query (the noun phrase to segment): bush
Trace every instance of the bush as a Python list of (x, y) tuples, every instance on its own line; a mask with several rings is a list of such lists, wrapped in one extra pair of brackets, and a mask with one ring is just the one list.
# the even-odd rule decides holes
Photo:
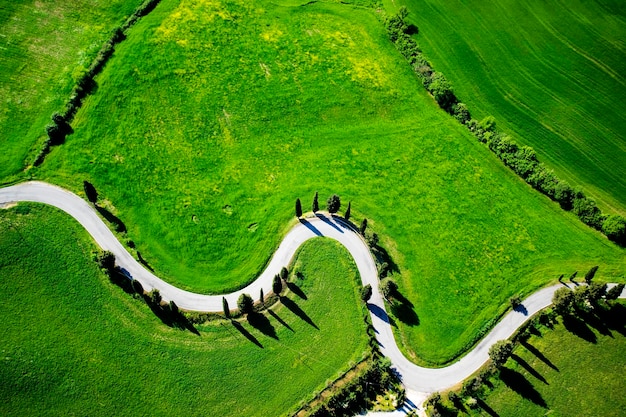
[(506, 340), (500, 340), (490, 347), (489, 352), (489, 356), (492, 361), (496, 367), (502, 367), (511, 355), (513, 350), (513, 345), (510, 341)]
[(612, 241), (622, 246), (626, 246), (626, 219), (618, 215), (609, 215), (602, 224), (602, 232)]
[(330, 213), (337, 213), (339, 210), (341, 205), (340, 198), (338, 195), (335, 194), (328, 198), (327, 203), (327, 208)]
[(254, 303), (252, 297), (248, 294), (243, 293), (239, 297), (237, 303), (238, 308), (240, 312), (244, 314), (248, 314), (252, 312), (253, 310), (253, 305)]
[(372, 295), (372, 288), (370, 284), (367, 284), (361, 288), (360, 293), (361, 300), (365, 303), (367, 303), (368, 302)]
[(604, 221), (604, 219), (600, 210), (596, 205), (595, 201), (584, 196), (579, 193), (579, 196), (574, 198), (572, 211), (586, 224), (593, 228), (600, 229)]
[(471, 118), (471, 116), (469, 110), (465, 104), (463, 103), (457, 103), (452, 106), (452, 114), (455, 118), (458, 121), (463, 124), (466, 124)]
[(443, 74), (438, 72), (434, 72), (431, 77), (430, 83), (428, 89), (433, 95), (434, 98), (440, 107), (450, 113), (452, 112), (452, 107), (457, 101), (450, 84)]

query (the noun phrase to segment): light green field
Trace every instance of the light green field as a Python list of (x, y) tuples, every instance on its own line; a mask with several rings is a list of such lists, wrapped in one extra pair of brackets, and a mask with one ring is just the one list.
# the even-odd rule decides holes
[(0, 95), (2, 99), (0, 108), (0, 182), (8, 180), (7, 176), (17, 173), (33, 162), (34, 157), (39, 151), (45, 135), (44, 129), (54, 111), (62, 112), (81, 68), (87, 68), (105, 40), (109, 38), (113, 28), (120, 25), (142, 1), (138, 0), (125, 1), (121, 0), (95, 1), (77, 0), (70, 1), (35, 0), (11, 0), (0, 3)]
[(460, 354), (484, 327), (505, 310), (510, 296), (519, 292), (526, 294), (563, 274), (597, 265), (606, 279), (618, 279), (626, 267), (625, 252), (525, 185), (459, 125), (436, 107), (389, 41), (373, 11), (345, 5), (316, 3), (303, 7), (283, 7), (265, 3), (226, 2), (210, 7), (194, 1), (166, 2), (138, 23), (97, 80), (99, 88), (76, 116), (75, 133), (64, 146), (54, 149), (36, 175), (82, 193), (82, 180), (90, 180), (130, 230), (122, 239), (133, 240), (144, 258), (159, 275), (184, 288), (205, 292), (223, 292), (238, 288), (257, 277), (293, 220), (294, 198), (301, 197), (306, 210), (316, 189), (323, 200), (334, 192), (353, 202), (357, 222), (365, 215), (399, 266), (401, 290), (414, 304), (419, 323), (401, 324), (397, 332), (407, 354), (419, 363), (442, 364)]
[(0, 308), (5, 312), (0, 328), (3, 338), (0, 372), (0, 414), (5, 416), (44, 415), (202, 415), (257, 416), (282, 415), (313, 396), (314, 392), (362, 357), (367, 345), (362, 306), (358, 298), (358, 274), (345, 249), (330, 240), (313, 240), (303, 247), (296, 261), (305, 278), (297, 282), (307, 299), (292, 294), (288, 297), (318, 329), (297, 315), (293, 307), (276, 306), (275, 313), (284, 324), (266, 313), (267, 322), (261, 332), (242, 319), (242, 327), (262, 348), (252, 342), (226, 320), (198, 327), (200, 335), (170, 328), (161, 323), (144, 302), (133, 298), (109, 282), (91, 259), (94, 245), (80, 226), (63, 213), (38, 204), (0, 211), (0, 268)]
[[(624, 326), (625, 309), (622, 304), (614, 313), (613, 322), (605, 328), (589, 325), (577, 328), (576, 332), (571, 332), (562, 324), (557, 325), (554, 331), (547, 331), (543, 337), (532, 337), (529, 342), (530, 348), (521, 345), (514, 350), (517, 357), (508, 361), (505, 382), (496, 379), (494, 390), (484, 397), (484, 402), (501, 417), (518, 416), (522, 417), (547, 415), (556, 416), (623, 416), (626, 411), (626, 401), (621, 393), (624, 389), (624, 372), (626, 372), (626, 334)], [(480, 415), (491, 415), (482, 410)]]
[(604, 208), (626, 214), (626, 116), (620, 106), (626, 96), (626, 8), (621, 0), (568, 1), (562, 0), (491, 0), (487, 1), (399, 0), (385, 3), (390, 10), (405, 4), (411, 12), (409, 19), (420, 28), (418, 42), (436, 70), (443, 72), (451, 81), (459, 99), (467, 104), (477, 120), (492, 114), (501, 128), (518, 142), (534, 147), (540, 158), (571, 184), (580, 186)]

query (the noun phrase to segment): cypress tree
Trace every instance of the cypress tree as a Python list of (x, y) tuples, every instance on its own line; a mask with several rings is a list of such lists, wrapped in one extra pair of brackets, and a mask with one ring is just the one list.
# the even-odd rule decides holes
[(260, 290), (260, 298), (259, 296), (260, 303), (263, 307), (264, 303), (264, 292), (262, 288)]
[(288, 278), (288, 269), (285, 267), (283, 267), (280, 272), (280, 278), (286, 282)]
[(367, 226), (367, 220), (368, 219), (364, 218), (361, 224), (360, 228), (360, 232), (364, 237)]
[(589, 284), (590, 284), (596, 273), (599, 267), (598, 266), (594, 266), (586, 273), (584, 278), (586, 283)]
[(318, 192), (316, 192), (313, 201), (312, 206), (312, 210), (315, 214), (318, 210), (319, 212), (318, 194)]
[(279, 275), (278, 274), (274, 276), (272, 287), (273, 292), (277, 295), (281, 295), (280, 294), (282, 290), (282, 283)]
[(227, 301), (225, 297), (222, 298), (223, 310), (224, 314), (226, 318), (231, 318), (229, 306)]
[(295, 203), (295, 207), (296, 217), (300, 218), (302, 215), (302, 209), (301, 202), (299, 198), (297, 198)]
[(239, 296), (237, 303), (238, 309), (239, 309), (241, 313), (248, 314), (252, 312), (253, 310), (253, 301), (250, 295), (244, 293)]
[(345, 213), (344, 218), (347, 221), (349, 221), (351, 213), (351, 202), (349, 202), (347, 209)]

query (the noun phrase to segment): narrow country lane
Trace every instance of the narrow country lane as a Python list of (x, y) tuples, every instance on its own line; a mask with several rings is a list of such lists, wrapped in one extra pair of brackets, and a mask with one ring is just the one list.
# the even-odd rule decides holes
[[(396, 344), (382, 298), (378, 289), (379, 282), (375, 263), (366, 243), (358, 232), (340, 218), (323, 213), (311, 218), (303, 219), (288, 232), (265, 269), (257, 280), (241, 290), (226, 295), (203, 295), (182, 290), (165, 282), (147, 270), (125, 249), (98, 215), (93, 206), (75, 194), (54, 185), (33, 181), (0, 189), (0, 207), (19, 202), (35, 202), (47, 204), (61, 209), (77, 220), (88, 232), (102, 249), (113, 253), (119, 266), (124, 268), (149, 291), (155, 287), (159, 290), (164, 300), (174, 300), (179, 307), (188, 310), (222, 312), (222, 296), (226, 297), (230, 305), (235, 305), (240, 293), (255, 295), (262, 289), (267, 294), (271, 292), (272, 280), (283, 266), (287, 266), (300, 246), (309, 239), (322, 236), (336, 240), (346, 247), (354, 259), (364, 285), (369, 283), (374, 290), (368, 306), (382, 353), (391, 359), (392, 364), (398, 371), (407, 390), (408, 398), (414, 405), (409, 408), (419, 407), (428, 394), (446, 389), (465, 379), (481, 367), (488, 359), (488, 348), (497, 341), (508, 338), (524, 323), (537, 312), (551, 304), (553, 292), (564, 284), (555, 285), (538, 291), (523, 301), (522, 308), (510, 312), (469, 352), (458, 361), (444, 368), (428, 368), (417, 366), (403, 356)], [(626, 289), (620, 297), (626, 298)]]

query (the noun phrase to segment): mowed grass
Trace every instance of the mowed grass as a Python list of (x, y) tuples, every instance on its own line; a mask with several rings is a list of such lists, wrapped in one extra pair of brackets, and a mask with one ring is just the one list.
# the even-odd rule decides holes
[[(623, 416), (626, 411), (626, 400), (622, 394), (624, 390), (624, 374), (626, 370), (626, 333), (624, 327), (624, 309), (622, 303), (622, 308), (616, 311), (614, 319), (617, 327), (601, 330), (588, 325), (572, 333), (562, 324), (558, 324), (553, 331), (546, 331), (542, 337), (533, 336), (529, 341), (530, 349), (522, 344), (515, 349), (516, 360), (510, 359), (505, 366), (512, 371), (507, 371), (506, 383), (496, 379), (494, 389), (483, 399), (500, 417), (553, 415), (558, 416)], [(482, 410), (481, 415), (490, 415)]]
[(140, 4), (141, 0), (126, 1), (122, 0), (96, 1), (11, 0), (0, 3), (0, 94), (2, 100), (0, 110), (0, 181), (24, 169), (32, 160), (43, 142), (45, 134), (44, 127), (49, 123), (52, 113), (56, 111), (62, 112), (81, 69), (89, 67), (91, 60), (116, 27)]
[(626, 267), (626, 253), (523, 183), (451, 118), (439, 110), (387, 39), (374, 11), (345, 5), (316, 3), (303, 7), (282, 7), (263, 2), (164, 2), (137, 25), (98, 79), (99, 88), (77, 115), (74, 135), (52, 152), (36, 175), (82, 193), (82, 180), (90, 180), (129, 230), (122, 240), (131, 240), (159, 275), (181, 287), (208, 293), (227, 292), (255, 279), (294, 220), (294, 200), (300, 196), (306, 211), (316, 189), (322, 202), (334, 192), (352, 203), (356, 223), (366, 216), (398, 266), (401, 291), (414, 304), (419, 323), (399, 324), (398, 339), (407, 355), (419, 363), (442, 364), (461, 354), (478, 333), (507, 308), (509, 296), (518, 293), (525, 295), (562, 275), (600, 265), (600, 275), (609, 280), (620, 279)]
[(571, 184), (581, 187), (605, 209), (626, 214), (626, 115), (619, 106), (626, 96), (626, 8), (621, 0), (570, 1), (560, 0), (492, 0), (486, 1), (402, 0), (394, 3), (386, 2), (389, 10), (405, 5), (410, 9), (410, 19), (421, 29), (417, 40), (437, 71), (443, 72), (453, 84), (454, 90), (478, 120), (492, 114), (503, 131), (510, 133), (517, 142), (534, 147), (540, 158)]
[(156, 318), (144, 302), (133, 298), (109, 282), (91, 259), (94, 245), (79, 225), (65, 214), (44, 205), (19, 206), (18, 211), (31, 214), (17, 214), (16, 209), (0, 211), (0, 278), (0, 307), (4, 312), (1, 327), (3, 342), (0, 369), (0, 415), (200, 415), (257, 416), (282, 415), (294, 408), (363, 356), (367, 346), (362, 304), (358, 297), (358, 271), (346, 251), (334, 241), (319, 239), (308, 242), (299, 253), (295, 262), (305, 278), (296, 282), (307, 299), (292, 294), (288, 296), (317, 328), (294, 313), (291, 307), (276, 305), (273, 310), (284, 324), (268, 314), (263, 333), (241, 319), (241, 325), (263, 348), (252, 342), (226, 320), (198, 327), (200, 335), (167, 327)]

